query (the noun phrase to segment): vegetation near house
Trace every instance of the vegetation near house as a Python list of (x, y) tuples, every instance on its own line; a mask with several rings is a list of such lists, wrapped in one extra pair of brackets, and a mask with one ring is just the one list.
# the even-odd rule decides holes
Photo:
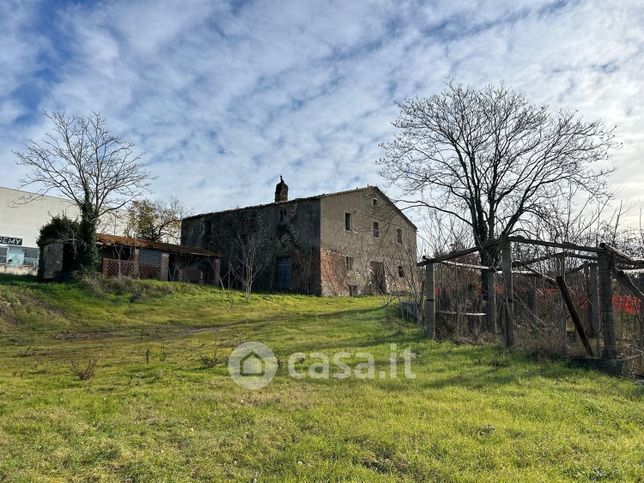
[(101, 358), (101, 354), (96, 354), (98, 355), (93, 356), (87, 361), (83, 362), (76, 360), (72, 360), (70, 363), (70, 368), (73, 374), (75, 374), (79, 379), (83, 381), (91, 379), (95, 375), (98, 364)]
[[(480, 261), (487, 266), (496, 265), (500, 255), (499, 250), (483, 248), (486, 242), (518, 232), (535, 233), (539, 225), (565, 212), (570, 198), (564, 195), (572, 190), (580, 195), (589, 194), (596, 203), (607, 197), (606, 170), (596, 166), (598, 162), (606, 160), (610, 151), (617, 146), (612, 130), (599, 121), (585, 121), (574, 112), (551, 112), (548, 107), (531, 104), (525, 96), (502, 85), (479, 89), (449, 81), (442, 93), (426, 98), (411, 98), (399, 104), (400, 114), (393, 124), (399, 130), (394, 140), (384, 145), (385, 155), (379, 162), (381, 175), (395, 183), (405, 191), (407, 204), (441, 214), (467, 226), (474, 243), (480, 247)], [(483, 278), (484, 291), (487, 283)]]
[(78, 238), (80, 229), (79, 223), (77, 220), (73, 220), (64, 215), (55, 216), (45, 225), (41, 227), (37, 243), (40, 246), (52, 241), (61, 242), (73, 242)]
[[(179, 481), (193, 479), (216, 480), (454, 480), (539, 481), (596, 480), (636, 481), (642, 477), (642, 441), (644, 437), (644, 387), (632, 381), (570, 366), (563, 362), (487, 347), (428, 341), (415, 324), (402, 321), (382, 297), (324, 298), (299, 295), (256, 294), (248, 303), (242, 293), (205, 286), (100, 278), (85, 282), (40, 284), (21, 278), (0, 278), (0, 480), (73, 480), (80, 475), (97, 480)], [(390, 343), (417, 353), (412, 365), (416, 379), (291, 379), (283, 366), (269, 385), (258, 391), (245, 391), (230, 379), (225, 362), (234, 347), (247, 340), (263, 341), (282, 360), (294, 352), (368, 352), (374, 355), (378, 371), (389, 366)], [(79, 361), (79, 370), (100, 353), (93, 376), (83, 381), (70, 371), (69, 361)], [(213, 362), (201, 359), (207, 353)]]
[(644, 0), (370, 0), (146, 0), (0, 0), (0, 301), (0, 483), (366, 482), (439, 483), (644, 482), (644, 123)]
[[(598, 221), (608, 195), (603, 171), (593, 168), (614, 146), (612, 130), (565, 112), (556, 113), (528, 103), (523, 95), (500, 86), (478, 90), (449, 82), (443, 94), (400, 104), (399, 134), (386, 148), (381, 174), (405, 189), (408, 205), (427, 209), (450, 234), (434, 248), (448, 253), (418, 262), (415, 224), (375, 186), (288, 200), (289, 188), (280, 175), (273, 203), (191, 216), (175, 197), (167, 203), (138, 198), (149, 177), (132, 145), (109, 133), (102, 118), (50, 114), (55, 132), (17, 156), (32, 171), (25, 182), (62, 192), (80, 208), (80, 221), (58, 216), (42, 228), (38, 242), (56, 272), (73, 249), (74, 268), (96, 268), (99, 241), (104, 274), (119, 278), (86, 277), (66, 284), (37, 284), (28, 279), (0, 278), (0, 421), (0, 480), (74, 479), (79, 474), (95, 479), (142, 480), (363, 480), (637, 480), (642, 478), (643, 386), (547, 358), (545, 353), (584, 358), (620, 373), (641, 374), (643, 277), (640, 232), (627, 232)], [(236, 347), (250, 340), (266, 343), (282, 363), (270, 385), (248, 393), (229, 376), (227, 360)], [(367, 354), (371, 378), (325, 376), (313, 362), (343, 356), (348, 367)], [(95, 234), (99, 218), (127, 206), (127, 237)], [(239, 377), (263, 375), (265, 360), (252, 352), (240, 361)], [(218, 284), (220, 261), (225, 263), (225, 287), (173, 285), (133, 279), (188, 280)], [(584, 218), (571, 201), (582, 192), (597, 203), (597, 217)], [(250, 297), (255, 288), (323, 295), (369, 295), (358, 298), (321, 298), (263, 293)], [(392, 372), (392, 349), (412, 351), (413, 366)], [(609, 230), (615, 245), (586, 246), (570, 243), (570, 235), (587, 241)], [(497, 341), (501, 334), (507, 349), (474, 344)], [(295, 354), (299, 372), (311, 378), (288, 375)], [(513, 236), (515, 232), (546, 236), (547, 240)], [(399, 311), (415, 318), (413, 323), (398, 318)], [(622, 245), (636, 248), (631, 255), (620, 250)], [(180, 237), (188, 246), (168, 245)], [(496, 306), (497, 289), (501, 287), (500, 312)]]
[(78, 248), (78, 262), (83, 269), (93, 272), (98, 262), (98, 253), (96, 244), (97, 228), (101, 217), (118, 211), (140, 195), (150, 177), (132, 143), (109, 131), (105, 120), (98, 112), (85, 117), (77, 115), (69, 116), (62, 112), (44, 113), (54, 129), (39, 142), (31, 141), (23, 152), (17, 152), (18, 163), (29, 171), (22, 181), (22, 186), (35, 185), (40, 195), (52, 192), (63, 195), (77, 206), (80, 212)]
[(188, 216), (188, 212), (181, 202), (178, 198), (173, 197), (167, 202), (146, 199), (134, 200), (129, 206), (127, 212), (127, 224), (125, 232), (126, 236), (142, 239), (154, 242), (179, 243), (181, 234), (181, 221), (184, 217)]

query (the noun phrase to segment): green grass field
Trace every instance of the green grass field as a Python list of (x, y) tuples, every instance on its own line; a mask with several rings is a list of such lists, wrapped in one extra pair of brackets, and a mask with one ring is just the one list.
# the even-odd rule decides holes
[[(447, 481), (644, 480), (644, 387), (635, 382), (499, 349), (426, 341), (413, 324), (403, 321), (378, 298), (323, 298), (289, 295), (256, 295), (247, 303), (240, 294), (207, 287), (147, 282), (84, 284), (43, 284), (4, 276), (0, 281), (0, 481), (41, 481), (330, 480), (443, 480)], [(267, 344), (283, 362), (291, 352), (371, 352), (379, 371), (387, 367), (392, 342), (401, 350), (409, 346), (417, 355), (412, 366), (416, 379), (292, 379), (283, 363), (271, 384), (257, 392), (240, 388), (228, 376), (227, 357), (236, 344), (253, 340)], [(84, 363), (101, 353), (95, 376), (82, 382), (69, 368), (72, 361)], [(205, 354), (215, 361), (214, 367), (204, 367)]]

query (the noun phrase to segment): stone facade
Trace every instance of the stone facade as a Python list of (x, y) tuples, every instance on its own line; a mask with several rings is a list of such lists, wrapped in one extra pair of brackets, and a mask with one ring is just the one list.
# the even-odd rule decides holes
[(221, 274), (223, 283), (237, 287), (245, 266), (257, 272), (254, 288), (262, 290), (284, 290), (323, 295), (356, 295), (368, 293), (408, 291), (411, 277), (415, 276), (416, 250), (416, 228), (377, 186), (287, 201), (288, 187), (281, 181), (276, 190), (275, 203), (193, 216), (183, 220), (181, 243), (221, 253)]

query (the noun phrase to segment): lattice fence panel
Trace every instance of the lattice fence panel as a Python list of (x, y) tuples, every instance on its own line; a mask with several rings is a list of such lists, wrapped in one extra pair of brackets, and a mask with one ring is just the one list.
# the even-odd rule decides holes
[(139, 264), (139, 278), (144, 279), (158, 279), (160, 272), (160, 266), (156, 265), (148, 264)]
[(111, 259), (103, 258), (103, 274), (108, 277), (132, 277), (136, 275), (136, 265), (133, 261), (125, 260)]
[(623, 360), (626, 371), (632, 373), (644, 375), (644, 316), (641, 305), (641, 301), (619, 283), (613, 283), (613, 312), (615, 320), (615, 327), (617, 348), (617, 352)]
[(471, 340), (477, 340), (482, 336), (485, 329), (483, 316), (485, 305), (481, 297), (481, 279), (479, 271), (460, 268), (444, 264), (438, 264), (435, 274), (435, 289), (437, 320), (436, 330), (439, 338), (447, 338)]
[(199, 282), (203, 279), (203, 275), (201, 270), (193, 268), (185, 268), (179, 272), (179, 280), (186, 282), (195, 283)]

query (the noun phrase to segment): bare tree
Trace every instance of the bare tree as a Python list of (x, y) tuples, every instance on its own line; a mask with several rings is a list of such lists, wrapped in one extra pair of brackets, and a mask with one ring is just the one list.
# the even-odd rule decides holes
[(524, 95), (501, 86), (488, 86), (480, 90), (448, 80), (445, 91), (429, 98), (412, 98), (400, 104), (400, 115), (392, 124), (400, 130), (394, 140), (383, 146), (386, 154), (379, 162), (381, 175), (403, 188), (409, 205), (429, 208), (456, 218), (470, 227), (475, 243), (480, 247), (481, 261), (488, 266), (496, 263), (498, 255), (495, 249), (483, 249), (486, 241), (520, 231), (525, 220), (544, 216), (543, 207), (548, 200), (556, 199), (571, 186), (597, 197), (606, 197), (605, 170), (592, 168), (594, 163), (606, 159), (611, 148), (615, 147), (613, 129), (608, 129), (600, 122), (584, 122), (575, 113), (561, 111), (553, 114), (547, 107), (530, 104)]
[(181, 226), (181, 220), (187, 216), (189, 212), (177, 198), (173, 197), (167, 202), (153, 201), (148, 199), (134, 200), (128, 208), (126, 235), (151, 241), (156, 242), (178, 243), (180, 238)]
[(446, 249), (462, 244), (466, 246), (472, 246), (472, 237), (470, 227), (457, 218), (448, 216), (443, 213), (433, 210), (424, 210), (420, 215), (423, 221), (421, 227), (421, 231), (418, 235), (421, 244), (420, 253), (426, 253), (434, 255), (444, 254)]
[(601, 222), (597, 228), (597, 230), (594, 234), (596, 240), (605, 242), (616, 247), (625, 252), (635, 256), (644, 256), (644, 230), (642, 226), (641, 214), (640, 213), (639, 228), (623, 226), (623, 218), (626, 213), (622, 203), (613, 213), (611, 217)]
[(43, 195), (52, 191), (63, 195), (78, 206), (80, 213), (80, 231), (81, 249), (79, 255), (80, 266), (92, 271), (98, 260), (96, 241), (97, 225), (101, 216), (117, 211), (140, 194), (145, 187), (149, 178), (139, 154), (134, 151), (134, 146), (108, 130), (105, 120), (100, 114), (94, 113), (86, 117), (75, 115), (68, 116), (61, 112), (44, 113), (53, 125), (53, 132), (46, 134), (41, 142), (30, 141), (24, 152), (16, 153), (19, 165), (27, 167), (30, 171), (21, 181), (22, 186), (35, 185), (39, 188), (38, 194)]
[(255, 282), (264, 275), (273, 259), (273, 252), (265, 233), (269, 222), (263, 219), (261, 215), (251, 210), (246, 210), (240, 213), (230, 213), (222, 220), (217, 231), (217, 238), (213, 241), (220, 251), (229, 282), (229, 286), (232, 278), (233, 285), (242, 289), (247, 300), (250, 299)]
[(259, 238), (255, 232), (245, 233), (237, 232), (233, 241), (233, 248), (230, 255), (230, 265), (229, 267), (234, 278), (239, 282), (247, 300), (251, 297), (253, 286), (255, 282), (267, 267), (268, 258), (263, 251)]

